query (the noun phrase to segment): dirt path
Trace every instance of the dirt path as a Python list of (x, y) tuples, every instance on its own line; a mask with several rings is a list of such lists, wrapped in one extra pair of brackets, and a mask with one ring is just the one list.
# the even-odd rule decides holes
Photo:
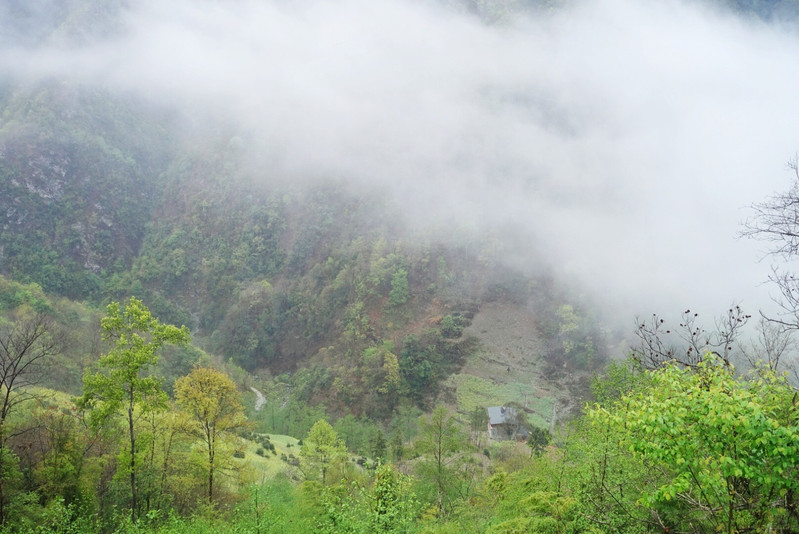
[(250, 389), (254, 392), (256, 396), (256, 400), (254, 406), (255, 411), (260, 411), (263, 407), (266, 401), (265, 397), (262, 392), (255, 388), (251, 386)]

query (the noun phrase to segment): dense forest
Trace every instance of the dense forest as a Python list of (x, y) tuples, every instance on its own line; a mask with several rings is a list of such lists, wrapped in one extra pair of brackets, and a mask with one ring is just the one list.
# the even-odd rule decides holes
[[(596, 533), (605, 532), (793, 532), (799, 529), (799, 428), (796, 415), (796, 376), (789, 375), (792, 319), (763, 320), (761, 343), (751, 347), (742, 332), (752, 317), (735, 307), (705, 331), (691, 311), (671, 330), (656, 316), (629, 333), (621, 330), (559, 265), (518, 253), (530, 237), (458, 216), (432, 218), (418, 202), (375, 177), (355, 181), (341, 172), (293, 167), (255, 130), (195, 102), (180, 108), (165, 99), (66, 74), (37, 75), (30, 70), (0, 75), (0, 532), (64, 533), (113, 532), (352, 532)], [(130, 2), (83, 0), (6, 1), (0, 8), (0, 44), (13, 55), (24, 48), (76, 50), (124, 33)], [(564, 2), (462, 0), (434, 5), (490, 26), (564, 9)], [(792, 25), (798, 15), (792, 2), (725, 2), (712, 5), (747, 20)], [(770, 223), (784, 219), (786, 195), (764, 203), (744, 233), (758, 237), (780, 235)], [(793, 277), (775, 274), (787, 309), (795, 310)], [(457, 197), (470, 184), (453, 182), (443, 191), (430, 187), (430, 196)], [(324, 147), (309, 146), (303, 159), (324, 161)], [(494, 422), (492, 409), (507, 416)]]

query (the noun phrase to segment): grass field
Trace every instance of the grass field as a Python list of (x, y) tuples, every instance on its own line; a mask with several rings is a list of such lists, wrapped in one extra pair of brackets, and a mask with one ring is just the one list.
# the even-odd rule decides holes
[(288, 459), (299, 458), (300, 447), (299, 442), (296, 438), (290, 436), (271, 434), (259, 434), (268, 437), (275, 448), (275, 453), (265, 450), (262, 456), (256, 452), (263, 448), (261, 444), (250, 440), (242, 440), (243, 446), (241, 450), (245, 456), (237, 460), (241, 465), (252, 470), (251, 474), (257, 480), (266, 480), (283, 473), (293, 479), (298, 473), (297, 467), (291, 465), (282, 459), (283, 454)]
[(528, 409), (528, 418), (531, 423), (542, 428), (549, 428), (550, 420), (555, 402), (555, 398), (548, 396), (540, 396), (540, 392), (537, 388), (527, 384), (516, 382), (500, 384), (473, 375), (460, 374), (452, 376), (451, 380), (456, 392), (457, 410), (463, 413), (470, 413), (476, 408), (485, 408), (491, 406), (502, 406), (512, 402), (518, 403)]
[(482, 349), (469, 357), (458, 374), (450, 376), (443, 384), (454, 400), (458, 411), (465, 415), (478, 407), (501, 406), (513, 402), (525, 407), (530, 423), (549, 430), (555, 406), (559, 415), (568, 412), (568, 407), (579, 403), (579, 397), (571, 387), (577, 376), (551, 380), (544, 372), (546, 368), (546, 345), (539, 336), (534, 312), (526, 307), (504, 303), (487, 303), (481, 307), (472, 324), (464, 333), (476, 337), (479, 341)]

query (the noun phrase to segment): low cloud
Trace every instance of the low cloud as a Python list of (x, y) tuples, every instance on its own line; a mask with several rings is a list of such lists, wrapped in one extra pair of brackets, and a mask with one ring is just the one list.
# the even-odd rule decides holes
[(791, 67), (799, 55), (799, 37), (792, 30), (677, 1), (589, 0), (539, 14), (518, 14), (492, 26), (463, 11), (420, 0), (315, 0), (303, 1), (152, 0), (139, 2), (124, 13), (116, 34), (70, 46), (6, 47), (0, 53), (0, 69), (19, 78), (71, 76), (182, 108), (187, 115), (222, 117), (247, 134), (249, 148), (270, 165), (264, 175), (331, 176), (364, 187), (379, 186), (401, 198), (410, 222), (511, 234), (504, 252), (508, 261), (524, 266), (543, 256), (555, 270), (583, 282), (591, 294), (624, 307), (624, 316), (703, 305), (713, 314), (736, 299), (749, 312), (768, 303), (768, 262), (760, 262), (763, 245), (735, 238), (750, 204), (790, 185), (784, 162), (797, 150), (794, 120), (799, 114), (799, 71)]

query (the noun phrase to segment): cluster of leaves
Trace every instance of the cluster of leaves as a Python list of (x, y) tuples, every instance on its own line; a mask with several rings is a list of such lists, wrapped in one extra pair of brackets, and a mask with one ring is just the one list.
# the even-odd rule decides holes
[(773, 525), (793, 525), (798, 518), (794, 496), (799, 486), (796, 475), (799, 465), (798, 432), (794, 391), (783, 378), (767, 372), (748, 380), (735, 377), (731, 369), (719, 358), (709, 357), (699, 362), (695, 370), (671, 365), (650, 374), (651, 384), (645, 389), (623, 397), (609, 406), (593, 408), (588, 415), (598, 424), (620, 432), (620, 444), (649, 466), (661, 466), (660, 476), (649, 479), (640, 494), (638, 504), (652, 511), (659, 522), (668, 525), (702, 524), (701, 530), (731, 532), (763, 529)]

